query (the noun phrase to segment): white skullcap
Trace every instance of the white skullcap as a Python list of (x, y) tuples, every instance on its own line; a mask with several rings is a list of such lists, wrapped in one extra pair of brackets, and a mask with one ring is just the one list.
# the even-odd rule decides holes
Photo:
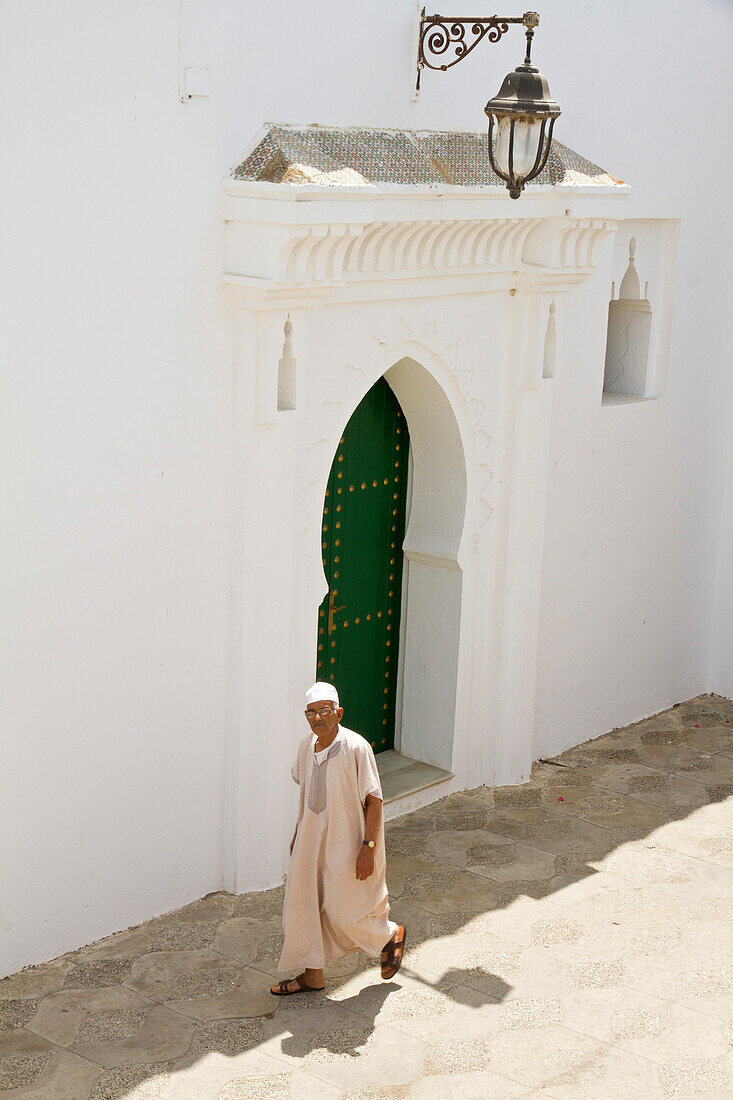
[(338, 709), (339, 705), (339, 698), (337, 690), (332, 684), (325, 682), (317, 682), (306, 692), (305, 699), (305, 705), (306, 707), (315, 702), (323, 700), (329, 700), (333, 702)]

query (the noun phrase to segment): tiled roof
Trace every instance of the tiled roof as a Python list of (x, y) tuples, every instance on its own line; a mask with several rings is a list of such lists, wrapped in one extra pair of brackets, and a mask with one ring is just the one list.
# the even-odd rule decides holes
[[(233, 179), (280, 183), (354, 186), (396, 184), (430, 187), (460, 186), (467, 187), (505, 186), (490, 167), (487, 155), (487, 134), (452, 131), (428, 131), (271, 125), (267, 127), (259, 143), (232, 172)], [(554, 139), (547, 166), (533, 184), (552, 186), (558, 184), (613, 187), (622, 182)]]

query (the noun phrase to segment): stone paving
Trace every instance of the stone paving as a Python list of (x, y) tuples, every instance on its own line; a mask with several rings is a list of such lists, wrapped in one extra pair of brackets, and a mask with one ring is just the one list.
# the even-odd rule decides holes
[(269, 993), (280, 949), (282, 888), (250, 895), (217, 894), (0, 982), (0, 1096), (20, 1100), (270, 1100), (283, 1097), (355, 1100), (487, 1100), (512, 1097), (583, 1098), (733, 1097), (733, 701), (704, 696), (535, 765), (529, 784), (460, 793), (388, 823), (389, 882), (394, 916), (409, 927), (405, 963), (394, 980), (382, 983), (376, 963), (359, 954), (331, 966), (325, 992), (276, 1001)]

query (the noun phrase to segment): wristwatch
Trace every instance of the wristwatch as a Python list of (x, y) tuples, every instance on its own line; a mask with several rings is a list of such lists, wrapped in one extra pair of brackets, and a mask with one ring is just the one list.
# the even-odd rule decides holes
[(371, 849), (375, 848), (376, 844), (377, 843), (373, 840), (365, 840), (362, 842), (364, 847), (365, 846), (366, 846)]

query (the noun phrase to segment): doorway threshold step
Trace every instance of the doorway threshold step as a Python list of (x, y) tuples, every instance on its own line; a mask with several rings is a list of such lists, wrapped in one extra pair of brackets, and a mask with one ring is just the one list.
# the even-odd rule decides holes
[(404, 756), (394, 750), (390, 750), (376, 754), (376, 761), (382, 785), (385, 805), (395, 800), (453, 778), (453, 773), (429, 764)]

